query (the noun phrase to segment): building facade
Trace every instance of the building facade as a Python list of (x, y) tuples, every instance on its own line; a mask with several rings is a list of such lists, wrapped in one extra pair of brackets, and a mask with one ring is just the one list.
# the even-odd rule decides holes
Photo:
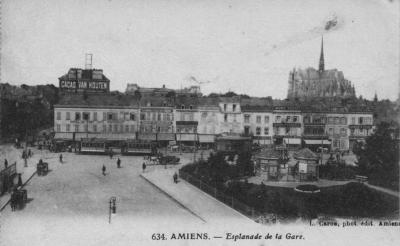
[(272, 108), (266, 107), (255, 106), (251, 106), (247, 105), (248, 106), (242, 106), (243, 118), (243, 127), (244, 125), (243, 131), (244, 135), (253, 137), (253, 143), (257, 143), (261, 145), (268, 145), (272, 144), (273, 128), (273, 112)]

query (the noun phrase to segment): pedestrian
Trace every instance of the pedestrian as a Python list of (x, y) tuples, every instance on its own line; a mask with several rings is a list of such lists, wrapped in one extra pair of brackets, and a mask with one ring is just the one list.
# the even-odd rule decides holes
[(28, 156), (31, 157), (32, 157), (32, 153), (31, 149), (28, 149)]
[(175, 172), (173, 176), (174, 183), (178, 183), (178, 176), (176, 172)]
[(60, 163), (63, 163), (63, 158), (62, 154), (60, 154), (59, 159)]
[(102, 173), (105, 177), (106, 173), (105, 174), (106, 171), (106, 166), (105, 168), (104, 163), (102, 169)]
[(6, 158), (4, 162), (5, 169), (7, 169), (8, 165), (8, 162)]
[(145, 172), (146, 166), (147, 165), (143, 162), (142, 166), (143, 172)]
[(121, 162), (120, 158), (118, 158), (117, 163), (117, 167), (120, 168), (121, 167), (120, 164), (121, 166)]

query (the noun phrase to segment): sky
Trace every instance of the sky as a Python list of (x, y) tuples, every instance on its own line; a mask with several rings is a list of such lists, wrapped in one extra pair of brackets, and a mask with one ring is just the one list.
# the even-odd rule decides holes
[(337, 68), (356, 86), (356, 94), (371, 99), (376, 91), (379, 98), (397, 99), (399, 95), (399, 35), (399, 0), (302, 0), (245, 0), (101, 0), (2, 0), (2, 14), (1, 81), (5, 83), (34, 85), (52, 83), (58, 86), (58, 79), (72, 67), (85, 67), (85, 53), (93, 53), (93, 67), (103, 69), (105, 74), (111, 81), (111, 90), (124, 91), (127, 83), (136, 83), (143, 87), (160, 87), (164, 84), (169, 88), (187, 87), (201, 82), (202, 93), (234, 91), (238, 93), (261, 97), (285, 98), (287, 94), (289, 71), (295, 68), (318, 67), (321, 38), (324, 37), (325, 69)]

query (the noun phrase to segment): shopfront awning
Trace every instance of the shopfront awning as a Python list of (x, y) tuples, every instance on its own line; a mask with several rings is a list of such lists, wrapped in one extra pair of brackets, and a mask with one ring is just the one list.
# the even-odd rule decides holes
[(305, 139), (304, 142), (305, 140), (305, 144), (312, 145), (329, 145), (331, 144), (330, 140), (318, 140), (314, 139), (310, 140), (311, 139)]
[(173, 133), (157, 133), (157, 140), (160, 141), (174, 141), (175, 139), (175, 134)]
[(54, 139), (57, 140), (72, 140), (73, 138), (73, 133), (65, 132), (59, 132), (55, 133)]
[(286, 144), (293, 145), (297, 144), (301, 144), (301, 139), (299, 138), (284, 138), (285, 145)]
[(213, 135), (198, 135), (199, 141), (201, 143), (214, 143), (215, 141), (215, 136)]
[(176, 141), (183, 141), (181, 142), (186, 141), (197, 141), (197, 135), (195, 134), (176, 134)]
[(156, 141), (157, 139), (156, 133), (140, 133), (139, 135), (139, 139), (142, 140), (152, 141)]

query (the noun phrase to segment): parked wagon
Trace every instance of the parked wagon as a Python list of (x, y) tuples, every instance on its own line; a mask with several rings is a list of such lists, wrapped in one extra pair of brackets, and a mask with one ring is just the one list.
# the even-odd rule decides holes
[(161, 156), (159, 159), (159, 163), (162, 165), (177, 164), (179, 164), (180, 158), (173, 156)]
[(17, 209), (22, 209), (25, 205), (27, 201), (27, 190), (25, 189), (17, 190), (16, 188), (11, 195), (11, 198), (10, 203), (12, 211), (14, 211)]
[(39, 162), (37, 165), (37, 172), (38, 176), (42, 176), (47, 175), (49, 169), (48, 168), (48, 163), (40, 161)]

